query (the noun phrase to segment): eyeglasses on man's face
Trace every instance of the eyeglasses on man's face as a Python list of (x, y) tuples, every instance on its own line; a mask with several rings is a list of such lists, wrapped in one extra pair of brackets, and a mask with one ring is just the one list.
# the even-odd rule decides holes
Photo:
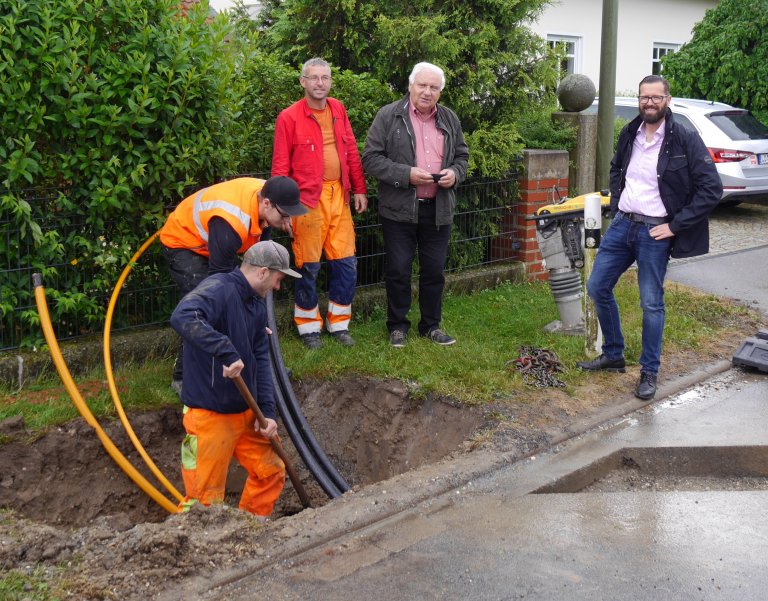
[(661, 102), (670, 95), (653, 95), (651, 96), (639, 96), (637, 97), (640, 103), (645, 104), (649, 103), (657, 104), (661, 103)]
[(277, 204), (273, 203), (273, 205), (276, 210), (283, 219), (290, 219), (290, 215), (282, 210)]
[(302, 75), (302, 78), (313, 83), (320, 81), (323, 83), (329, 83), (333, 78), (329, 75), (324, 75), (320, 76), (316, 75), (312, 75), (308, 76)]

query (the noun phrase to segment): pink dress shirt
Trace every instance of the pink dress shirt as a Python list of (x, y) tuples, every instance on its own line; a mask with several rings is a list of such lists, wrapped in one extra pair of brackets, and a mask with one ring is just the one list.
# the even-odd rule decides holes
[(666, 125), (663, 121), (650, 142), (646, 142), (646, 123), (641, 124), (633, 144), (633, 149), (625, 178), (625, 187), (621, 194), (618, 209), (626, 213), (635, 213), (648, 216), (663, 217), (667, 215), (666, 209), (661, 199), (658, 185), (657, 168), (658, 158), (661, 150)]
[[(429, 115), (423, 116), (411, 105), (410, 110), (411, 120), (414, 130), (414, 136), (416, 160), (416, 166), (431, 173), (439, 173), (442, 169), (444, 142), (444, 135), (436, 126), (437, 107)], [(416, 198), (435, 198), (438, 187), (436, 183), (425, 185), (419, 185), (416, 189)]]

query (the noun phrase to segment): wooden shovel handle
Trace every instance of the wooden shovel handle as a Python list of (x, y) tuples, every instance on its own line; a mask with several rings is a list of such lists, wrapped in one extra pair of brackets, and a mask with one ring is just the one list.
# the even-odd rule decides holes
[[(286, 454), (278, 438), (273, 436), (270, 441), (276, 452), (283, 462), (292, 484), (299, 497), (303, 507), (311, 507), (311, 503), (309, 497), (300, 481), (292, 463)], [(241, 376), (237, 374), (233, 380), (238, 389), (255, 415), (260, 428), (263, 429), (267, 427), (267, 421), (250, 391)]]

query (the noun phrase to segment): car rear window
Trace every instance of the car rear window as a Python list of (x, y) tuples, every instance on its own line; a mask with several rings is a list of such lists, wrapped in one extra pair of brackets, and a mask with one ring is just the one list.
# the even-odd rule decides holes
[(759, 121), (751, 114), (745, 111), (724, 111), (711, 113), (708, 116), (713, 123), (734, 141), (747, 140), (768, 139), (768, 128)]

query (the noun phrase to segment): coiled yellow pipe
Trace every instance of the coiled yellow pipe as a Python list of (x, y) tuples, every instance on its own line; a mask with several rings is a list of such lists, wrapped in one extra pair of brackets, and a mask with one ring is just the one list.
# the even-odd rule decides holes
[(70, 397), (81, 415), (94, 430), (102, 444), (110, 456), (131, 479), (147, 494), (156, 502), (171, 513), (178, 513), (178, 506), (167, 498), (142, 476), (119, 450), (104, 431), (88, 407), (74, 381), (63, 357), (52, 327), (41, 276), (38, 272), (33, 274), (34, 292), (42, 329), (53, 360), (60, 377)]
[(159, 481), (165, 486), (166, 490), (180, 502), (183, 500), (183, 496), (164, 475), (149, 456), (136, 435), (126, 415), (118, 394), (112, 367), (110, 342), (111, 344), (111, 328), (114, 311), (121, 289), (132, 269), (138, 260), (159, 235), (159, 231), (147, 239), (129, 261), (118, 280), (116, 284), (107, 309), (105, 321), (103, 340), (104, 366), (111, 396), (121, 422), (136, 450), (140, 455), (149, 469)]

